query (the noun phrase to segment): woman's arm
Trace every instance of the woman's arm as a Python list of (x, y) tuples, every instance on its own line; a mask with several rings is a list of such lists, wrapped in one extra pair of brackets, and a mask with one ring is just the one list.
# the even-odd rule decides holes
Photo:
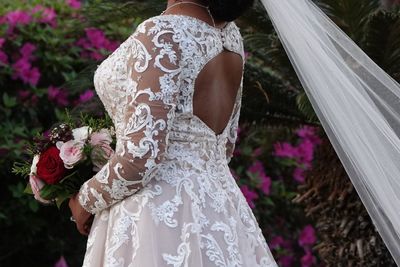
[(173, 41), (173, 31), (169, 29), (164, 29), (150, 20), (139, 26), (132, 40), (131, 52), (127, 61), (128, 79), (120, 82), (126, 84), (128, 103), (124, 111), (123, 134), (117, 137), (117, 144), (116, 153), (96, 175), (82, 185), (78, 194), (79, 203), (89, 212), (94, 214), (135, 193), (149, 182), (149, 174), (156, 165), (162, 160), (168, 137), (168, 132), (175, 115), (175, 109), (179, 87), (179, 60), (180, 56), (178, 44)]

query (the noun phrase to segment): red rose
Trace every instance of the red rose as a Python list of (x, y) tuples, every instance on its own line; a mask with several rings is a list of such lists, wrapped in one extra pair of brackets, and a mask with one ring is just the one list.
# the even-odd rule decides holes
[(54, 146), (52, 146), (42, 153), (41, 154), (39, 160), (37, 164), (37, 176), (47, 184), (54, 184), (61, 180), (64, 176), (66, 170), (63, 162), (59, 155), (60, 153), (59, 149)]

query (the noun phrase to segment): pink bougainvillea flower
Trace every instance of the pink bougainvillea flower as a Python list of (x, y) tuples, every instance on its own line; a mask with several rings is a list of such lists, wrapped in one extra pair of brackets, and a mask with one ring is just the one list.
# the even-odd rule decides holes
[(247, 51), (246, 50), (244, 54), (245, 56), (245, 61), (247, 61), (252, 55), (252, 53)]
[(316, 133), (318, 128), (316, 127), (308, 126), (304, 126), (300, 128), (296, 131), (296, 132), (299, 137), (310, 140), (312, 143), (316, 145), (321, 144), (321, 140)]
[(9, 63), (7, 54), (0, 50), (0, 63), (7, 64)]
[(240, 188), (247, 201), (249, 205), (252, 209), (255, 208), (254, 200), (258, 199), (258, 197), (257, 193), (250, 189), (249, 188), (247, 185), (244, 185), (240, 187)]
[(317, 240), (315, 232), (315, 229), (310, 225), (306, 225), (301, 232), (299, 236), (298, 242), (300, 246), (304, 247), (305, 246), (309, 246), (315, 244), (315, 243)]
[(311, 251), (309, 250), (307, 250), (305, 255), (301, 258), (301, 266), (304, 267), (310, 267), (315, 265), (316, 263), (316, 258), (313, 256)]
[(301, 161), (307, 162), (311, 162), (313, 160), (314, 148), (314, 144), (308, 139), (303, 139), (297, 148), (298, 148), (298, 152), (301, 158)]
[(81, 2), (78, 0), (68, 0), (66, 1), (69, 6), (74, 9), (80, 9), (81, 7)]
[(105, 48), (105, 44), (107, 43), (107, 39), (103, 31), (99, 29), (91, 27), (92, 28), (87, 28), (85, 29), (86, 35), (88, 39), (93, 46), (93, 47), (98, 49)]
[(112, 52), (119, 46), (119, 42), (113, 41), (108, 40), (102, 30), (92, 27), (90, 28), (85, 28), (86, 36), (87, 37), (81, 38), (77, 41), (77, 46), (81, 47), (84, 50), (81, 52), (81, 56), (87, 58), (91, 58), (95, 60), (102, 60), (105, 56), (102, 51), (107, 51)]
[(305, 170), (299, 167), (296, 167), (294, 170), (292, 175), (293, 175), (294, 180), (295, 180), (301, 183), (304, 183), (305, 179), (305, 178), (304, 174)]
[(295, 260), (294, 262), (294, 257), (290, 255), (284, 255), (286, 256), (282, 256), (278, 259), (279, 265), (279, 266), (284, 267), (290, 267), (294, 266)]
[(284, 238), (281, 236), (275, 236), (274, 239), (273, 237), (269, 243), (269, 247), (272, 249), (279, 248), (277, 247), (282, 247), (282, 246), (284, 242)]
[(26, 84), (31, 84), (29, 85), (35, 86), (37, 85), (41, 76), (41, 74), (38, 68), (34, 67), (36, 68), (27, 69), (23, 70), (21, 74), (20, 75), (21, 80)]
[(57, 104), (59, 106), (64, 107), (68, 105), (69, 104), (67, 92), (58, 87), (50, 86), (48, 89), (48, 99), (53, 102)]
[(90, 101), (94, 96), (94, 91), (89, 89), (87, 90), (81, 94), (80, 94), (79, 98), (79, 102), (82, 103), (84, 103)]
[(25, 70), (27, 70), (31, 68), (31, 64), (27, 58), (22, 58), (18, 60), (12, 65), (14, 72), (13, 77), (11, 78), (15, 79), (19, 78), (21, 73)]
[(13, 27), (18, 24), (23, 25), (29, 24), (32, 20), (32, 18), (30, 14), (28, 12), (20, 10), (16, 10), (10, 12), (5, 15), (5, 21), (12, 27)]
[(57, 15), (56, 11), (52, 8), (43, 7), (42, 5), (37, 5), (31, 10), (32, 14), (34, 14), (39, 13), (40, 17), (38, 21), (41, 23), (45, 23), (51, 25), (49, 26), (56, 27), (57, 25), (57, 20), (56, 22)]
[(260, 176), (265, 174), (264, 166), (263, 165), (261, 161), (257, 160), (248, 168), (248, 170), (249, 172)]
[(28, 42), (23, 45), (20, 50), (20, 53), (23, 59), (24, 58), (27, 62), (28, 60), (32, 60), (34, 59), (32, 55), (33, 53), (37, 48), (34, 44)]
[(32, 68), (31, 64), (28, 60), (27, 58), (22, 58), (13, 64), (13, 73), (12, 78), (15, 79), (21, 79), (25, 84), (29, 84), (33, 86), (36, 86), (40, 78), (41, 74), (38, 68)]
[(6, 40), (4, 39), (6, 38), (0, 38), (0, 48), (2, 48)]
[(272, 182), (271, 183), (271, 178), (267, 176), (263, 176), (262, 179), (261, 186), (260, 186), (262, 191), (265, 195), (269, 195), (270, 193)]
[(298, 156), (299, 155), (298, 150), (297, 148), (286, 142), (282, 143), (278, 142), (279, 143), (274, 144), (274, 150), (273, 154), (276, 156), (282, 157), (286, 157), (293, 158)]
[(54, 267), (68, 267), (68, 265), (64, 257), (65, 256), (61, 256), (59, 260), (55, 263)]

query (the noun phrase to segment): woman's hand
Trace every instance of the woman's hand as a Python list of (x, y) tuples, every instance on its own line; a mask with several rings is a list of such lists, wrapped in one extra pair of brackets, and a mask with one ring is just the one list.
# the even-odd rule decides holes
[(86, 235), (87, 236), (89, 234), (94, 215), (86, 211), (80, 204), (77, 198), (77, 194), (75, 194), (70, 198), (69, 202), (69, 206), (71, 210), (72, 216), (75, 220), (76, 225), (78, 230), (82, 235)]

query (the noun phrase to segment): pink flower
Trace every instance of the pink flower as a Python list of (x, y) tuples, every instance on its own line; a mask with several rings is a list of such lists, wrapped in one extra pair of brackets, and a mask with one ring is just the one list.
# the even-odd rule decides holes
[(55, 27), (57, 23), (56, 20), (57, 15), (54, 9), (52, 8), (44, 8), (46, 9), (42, 10), (42, 19), (41, 17), (40, 22), (49, 24), (50, 25), (53, 27)]
[(21, 58), (12, 65), (14, 71), (13, 78), (14, 79), (21, 77), (21, 73), (25, 71), (25, 70), (29, 70), (31, 68), (31, 64), (27, 58)]
[(57, 147), (60, 151), (60, 158), (63, 160), (65, 168), (70, 169), (72, 169), (76, 164), (85, 159), (85, 156), (83, 152), (84, 144), (84, 142), (72, 140), (71, 140), (64, 143), (62, 142), (57, 142)]
[(105, 44), (107, 43), (107, 40), (103, 31), (99, 29), (95, 28), (86, 28), (85, 31), (88, 39), (93, 46), (93, 47), (98, 49), (105, 48)]
[(269, 195), (270, 194), (271, 184), (272, 186), (271, 178), (267, 176), (263, 176), (262, 179), (261, 185), (261, 189), (265, 195)]
[(318, 137), (316, 132), (318, 128), (316, 127), (307, 126), (303, 126), (303, 127), (297, 130), (296, 132), (298, 136), (304, 138), (302, 139), (307, 139), (311, 141), (314, 144), (321, 144), (321, 139)]
[(247, 61), (252, 55), (252, 53), (247, 51), (245, 51), (245, 61)]
[(294, 265), (294, 257), (290, 255), (286, 255), (281, 257), (280, 257), (278, 261), (279, 261), (280, 265), (278, 266), (285, 267), (290, 267)]
[(104, 58), (102, 50), (106, 50), (111, 52), (115, 50), (119, 46), (119, 42), (109, 41), (102, 30), (93, 27), (91, 28), (86, 28), (85, 30), (86, 34), (86, 38), (82, 38), (77, 41), (77, 45), (83, 48), (83, 50), (81, 53), (82, 57), (89, 57), (95, 60), (100, 60)]
[(5, 15), (5, 19), (9, 24), (12, 28), (13, 27), (18, 24), (23, 25), (29, 24), (32, 20), (32, 19), (31, 15), (27, 12), (19, 10), (15, 10), (10, 12)]
[(269, 246), (272, 250), (273, 249), (280, 247), (282, 247), (282, 245), (284, 242), (284, 238), (281, 236), (276, 236), (270, 241)]
[(6, 53), (0, 50), (0, 63), (7, 64), (8, 64), (8, 57)]
[(311, 162), (313, 159), (314, 148), (314, 144), (308, 139), (303, 139), (301, 143), (298, 146), (298, 152), (301, 157), (301, 160), (307, 162)]
[(37, 171), (37, 164), (39, 161), (40, 155), (35, 155), (32, 162), (29, 178), (29, 182), (35, 199), (42, 203), (46, 203), (44, 204), (50, 203), (50, 201), (43, 199), (40, 195), (40, 190), (44, 187), (45, 183), (39, 179), (36, 175)]
[(31, 84), (29, 85), (35, 86), (37, 85), (41, 76), (41, 74), (38, 68), (34, 67), (36, 68), (33, 68), (25, 70), (21, 73), (21, 77), (22, 81), (26, 84)]
[(40, 194), (40, 190), (44, 187), (45, 183), (38, 178), (37, 177), (36, 175), (30, 175), (29, 178), (29, 182), (35, 199), (40, 202), (46, 204), (50, 203), (51, 201), (46, 200), (41, 197)]
[[(0, 63), (8, 64), (8, 57), (6, 53), (0, 50)], [(5, 39), (4, 38), (0, 38), (0, 49), (2, 48), (5, 42)]]
[(37, 5), (31, 10), (32, 14), (40, 13), (40, 17), (38, 21), (41, 23), (45, 23), (51, 25), (52, 27), (56, 27), (57, 23), (56, 19), (57, 15), (54, 9), (55, 8), (47, 8), (41, 5)]
[(60, 88), (52, 86), (51, 85), (48, 89), (48, 99), (53, 102), (57, 104), (58, 106), (62, 106), (63, 107), (68, 105), (68, 97), (67, 92), (66, 92)]
[(301, 258), (301, 266), (304, 267), (310, 267), (316, 264), (316, 258), (313, 256), (311, 251), (309, 250), (308, 250), (305, 255)]
[(274, 155), (277, 156), (282, 157), (286, 157), (293, 158), (299, 156), (298, 149), (294, 147), (290, 144), (286, 142), (282, 143), (281, 143), (277, 142), (279, 143), (274, 144)]
[(32, 68), (31, 64), (28, 60), (28, 59), (23, 57), (13, 64), (13, 68), (14, 72), (12, 76), (13, 80), (18, 78), (22, 80), (25, 84), (29, 84), (33, 86), (36, 86), (39, 80), (41, 75), (39, 69), (37, 68)]
[(101, 130), (97, 132), (93, 132), (90, 136), (90, 144), (93, 146), (105, 144), (110, 145), (112, 142), (112, 137), (110, 131), (107, 129), (101, 129)]
[(296, 167), (293, 172), (293, 176), (294, 180), (295, 180), (301, 183), (304, 183), (305, 179), (304, 173), (304, 169), (300, 168), (301, 167)]
[(29, 60), (33, 60), (32, 54), (37, 48), (34, 44), (27, 42), (29, 43), (25, 43), (20, 50), (20, 55), (21, 53), (23, 59), (27, 61)]
[(58, 260), (54, 266), (55, 267), (68, 267), (68, 265), (64, 257), (65, 256), (61, 256), (59, 260)]
[(255, 208), (254, 200), (258, 199), (258, 197), (257, 193), (249, 189), (250, 188), (246, 185), (244, 185), (240, 187), (240, 188), (248, 203), (251, 208)]
[(79, 0), (68, 0), (66, 1), (69, 6), (74, 9), (79, 9), (81, 8), (81, 4)]
[(248, 172), (261, 176), (261, 175), (265, 174), (264, 166), (263, 165), (261, 161), (257, 160), (248, 168)]
[(308, 226), (305, 226), (299, 236), (299, 240), (298, 241), (300, 246), (302, 246), (302, 247), (311, 245), (315, 244), (316, 240), (315, 230), (314, 229), (311, 225), (306, 225)]
[(80, 103), (84, 103), (89, 101), (90, 100), (94, 97), (94, 93), (93, 90), (89, 90), (91, 89), (87, 90), (80, 95), (79, 100)]

